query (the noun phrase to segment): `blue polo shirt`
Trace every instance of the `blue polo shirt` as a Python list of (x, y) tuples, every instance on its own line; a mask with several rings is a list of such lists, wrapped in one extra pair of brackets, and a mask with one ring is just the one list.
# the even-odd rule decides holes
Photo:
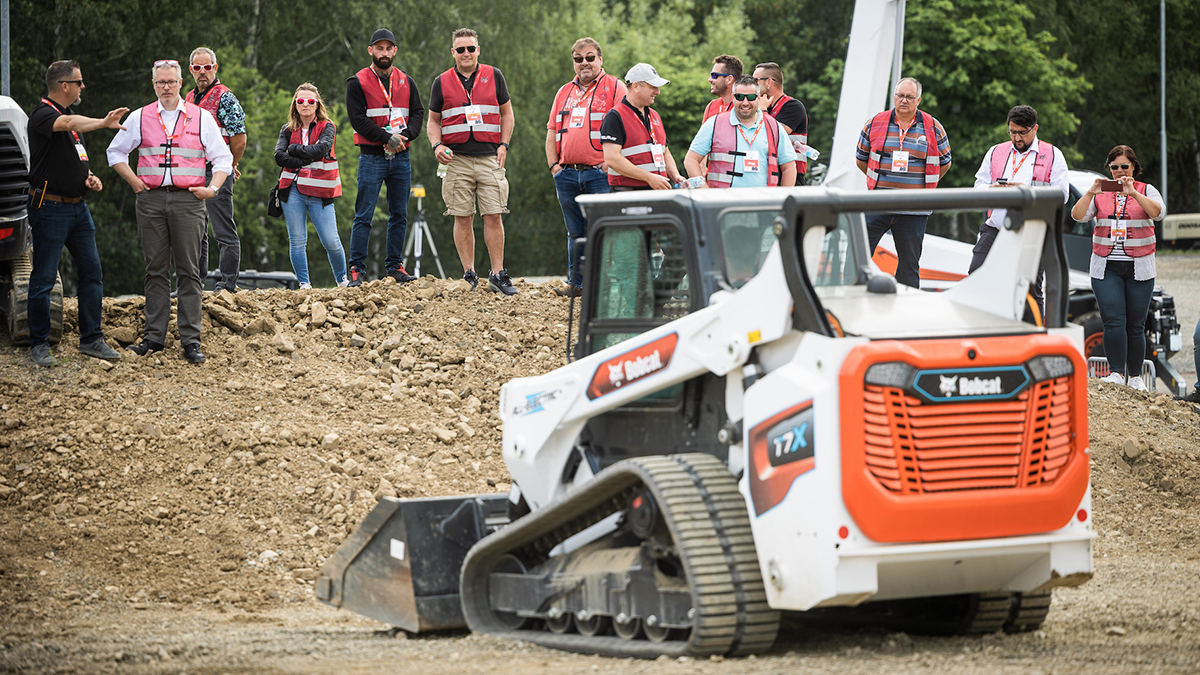
[[(765, 128), (758, 132), (762, 122), (763, 115), (760, 111), (753, 123), (748, 126), (741, 123), (736, 116), (736, 110), (731, 110), (727, 113), (715, 115), (704, 122), (688, 149), (704, 157), (711, 153), (715, 123), (728, 124), (740, 127), (740, 135), (735, 129), (736, 148), (738, 152), (758, 151), (761, 169), (757, 172), (745, 172), (743, 164), (744, 158), (740, 156), (735, 158), (734, 171), (744, 175), (733, 177), (731, 187), (765, 187), (768, 183), (768, 134)], [(797, 160), (791, 143), (784, 129), (780, 126), (777, 147), (778, 162), (781, 168), (784, 164)], [(745, 143), (747, 138), (754, 139), (752, 144)]]

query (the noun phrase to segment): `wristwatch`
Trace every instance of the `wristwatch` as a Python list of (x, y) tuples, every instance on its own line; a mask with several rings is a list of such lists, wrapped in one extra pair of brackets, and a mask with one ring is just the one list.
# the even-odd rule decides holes
[(507, 150), (510, 146), (510, 144), (508, 142), (501, 142), (500, 145), (504, 146)]

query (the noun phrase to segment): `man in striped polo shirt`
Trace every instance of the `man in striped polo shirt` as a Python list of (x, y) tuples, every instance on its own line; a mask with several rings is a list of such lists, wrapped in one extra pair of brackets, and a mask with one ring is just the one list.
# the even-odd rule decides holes
[[(893, 95), (894, 109), (877, 114), (862, 130), (856, 152), (857, 166), (867, 177), (867, 189), (933, 189), (951, 165), (950, 145), (943, 126), (930, 115), (918, 109), (922, 92), (921, 84), (913, 78), (904, 78), (896, 85)], [(896, 280), (915, 289), (920, 286), (919, 265), (926, 225), (930, 211), (904, 211), (888, 213), (869, 213), (866, 219), (870, 248), (872, 255), (882, 236), (890, 230), (895, 242), (898, 260)]]

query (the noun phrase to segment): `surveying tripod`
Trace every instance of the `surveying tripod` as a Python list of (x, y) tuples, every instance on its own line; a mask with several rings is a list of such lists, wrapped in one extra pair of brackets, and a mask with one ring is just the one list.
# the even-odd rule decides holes
[(426, 194), (424, 186), (418, 184), (411, 187), (411, 195), (417, 199), (417, 214), (407, 234), (404, 252), (404, 259), (407, 260), (411, 255), (413, 259), (412, 274), (418, 277), (421, 276), (422, 241), (426, 242), (437, 266), (440, 278), (446, 277), (429, 227), (424, 212), (422, 202)]

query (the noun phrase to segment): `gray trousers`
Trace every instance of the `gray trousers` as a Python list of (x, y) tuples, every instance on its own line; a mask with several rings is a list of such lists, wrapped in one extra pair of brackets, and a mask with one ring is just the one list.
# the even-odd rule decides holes
[[(216, 291), (224, 287), (236, 293), (236, 285), (239, 274), (240, 260), (240, 242), (234, 217), (233, 200), (234, 177), (230, 174), (216, 195), (205, 203), (208, 218), (219, 249), (219, 270), (221, 277), (215, 285)], [(208, 226), (204, 226), (199, 265), (202, 286), (208, 273), (209, 251)], [(207, 174), (206, 185), (212, 182), (211, 167)]]
[(146, 267), (145, 284), (145, 339), (165, 345), (171, 309), (170, 284), (170, 271), (173, 258), (178, 288), (177, 315), (178, 331), (182, 345), (199, 344), (201, 340), (201, 276), (199, 263), (202, 233), (205, 228), (205, 204), (188, 191), (168, 191), (164, 189), (153, 189), (137, 194), (136, 214)]

